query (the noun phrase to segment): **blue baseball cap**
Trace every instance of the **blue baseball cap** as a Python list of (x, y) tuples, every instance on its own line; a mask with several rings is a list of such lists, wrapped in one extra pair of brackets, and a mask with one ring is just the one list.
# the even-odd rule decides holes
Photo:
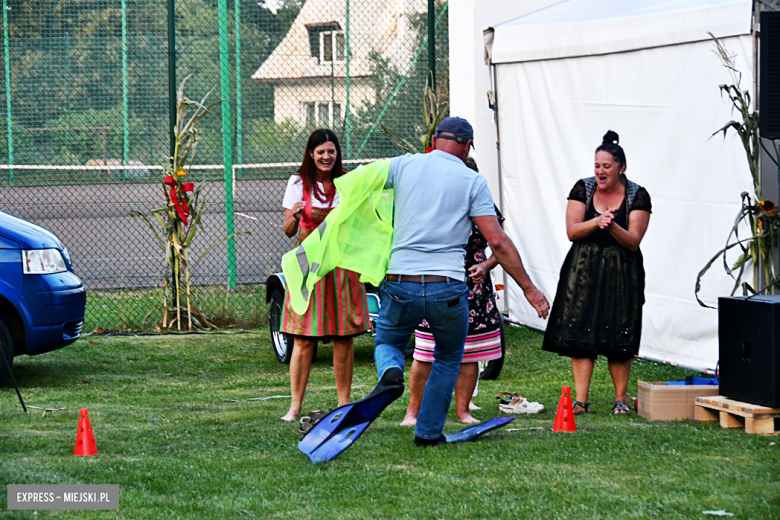
[[(458, 117), (445, 117), (436, 128), (435, 137), (438, 138), (453, 140), (459, 143), (464, 144), (469, 141), (472, 141), (471, 147), (473, 148), (473, 129), (469, 122), (462, 118)], [(452, 136), (446, 135), (441, 135), (442, 131), (453, 134)]]

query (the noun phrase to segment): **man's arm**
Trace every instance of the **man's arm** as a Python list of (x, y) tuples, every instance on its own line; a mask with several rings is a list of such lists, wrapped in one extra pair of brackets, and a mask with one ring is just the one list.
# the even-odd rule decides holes
[(533, 283), (525, 270), (518, 251), (511, 240), (502, 229), (497, 218), (493, 215), (488, 216), (472, 217), (472, 219), (488, 242), (493, 254), (504, 269), (518, 284), (522, 289), (527, 300), (537, 311), (539, 317), (547, 318), (550, 308), (549, 303), (544, 295)]

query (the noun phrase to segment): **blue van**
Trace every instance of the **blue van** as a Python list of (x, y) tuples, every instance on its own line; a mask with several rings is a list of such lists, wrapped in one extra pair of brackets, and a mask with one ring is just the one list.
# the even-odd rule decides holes
[[(15, 356), (40, 354), (64, 347), (78, 339), (85, 316), (86, 292), (81, 280), (74, 274), (68, 251), (54, 234), (41, 227), (19, 218), (0, 211), (0, 350), (11, 365)], [(5, 361), (0, 357), (0, 383), (8, 374), (8, 368)]]

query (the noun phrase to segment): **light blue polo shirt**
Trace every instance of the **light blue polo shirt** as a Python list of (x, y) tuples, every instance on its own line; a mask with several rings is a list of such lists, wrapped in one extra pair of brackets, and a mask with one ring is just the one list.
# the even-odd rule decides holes
[(495, 215), (494, 203), (485, 178), (465, 165), (459, 158), (442, 151), (435, 150), (428, 154), (408, 154), (391, 160), (386, 187), (394, 189), (395, 210), (393, 243), (387, 273), (392, 274), (421, 275), (441, 275), (465, 281), (465, 250), (472, 227), (471, 217)]

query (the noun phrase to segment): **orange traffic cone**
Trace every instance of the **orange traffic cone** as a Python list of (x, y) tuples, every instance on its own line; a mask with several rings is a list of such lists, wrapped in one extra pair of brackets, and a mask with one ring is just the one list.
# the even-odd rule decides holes
[(558, 432), (577, 432), (573, 410), (569, 386), (563, 386), (562, 391), (557, 410), (553, 431)]
[(96, 443), (87, 409), (81, 409), (78, 427), (77, 436), (74, 453), (74, 456), (90, 456), (98, 454)]

